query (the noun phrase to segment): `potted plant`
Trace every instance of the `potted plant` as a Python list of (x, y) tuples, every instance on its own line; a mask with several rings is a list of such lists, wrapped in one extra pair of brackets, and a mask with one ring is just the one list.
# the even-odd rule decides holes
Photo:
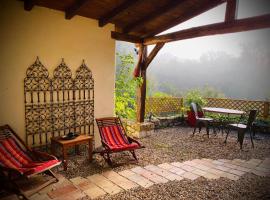
[(198, 115), (199, 117), (203, 117), (203, 113), (200, 109), (207, 104), (207, 100), (203, 98), (199, 90), (191, 90), (185, 95), (184, 99), (184, 103), (185, 109), (187, 113), (187, 121), (190, 126), (195, 126), (196, 122), (196, 118), (195, 115), (190, 106), (192, 102), (197, 104), (198, 106)]

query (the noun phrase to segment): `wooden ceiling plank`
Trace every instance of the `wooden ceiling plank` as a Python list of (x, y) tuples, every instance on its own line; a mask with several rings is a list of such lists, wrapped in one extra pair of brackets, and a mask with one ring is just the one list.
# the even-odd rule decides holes
[(111, 20), (122, 12), (130, 7), (139, 1), (140, 0), (127, 0), (119, 6), (114, 9), (111, 11), (107, 13), (102, 17), (99, 20), (99, 26), (102, 27), (104, 26), (111, 21)]
[(148, 34), (143, 35), (143, 37), (150, 37), (160, 33), (164, 31), (177, 25), (186, 21), (203, 13), (213, 8), (214, 8), (223, 3), (227, 1), (225, 0), (213, 0), (203, 6), (200, 7), (200, 9), (191, 10), (190, 12), (186, 12), (186, 14), (173, 21), (169, 23), (167, 23), (161, 26), (157, 29), (151, 32), (146, 33)]
[(24, 10), (29, 11), (31, 11), (33, 8), (35, 4), (35, 1), (33, 0), (24, 0)]
[(151, 37), (144, 39), (144, 44), (146, 45), (150, 45), (162, 42), (166, 42), (164, 43), (194, 38), (219, 34), (233, 33), (246, 31), (266, 28), (270, 28), (270, 14), (265, 14), (267, 15), (264, 15), (253, 17), (243, 19), (235, 20), (231, 22), (225, 22), (212, 24), (183, 30), (158, 36)]
[(230, 22), (236, 19), (237, 19), (237, 12), (238, 4), (238, 0), (227, 0), (226, 8), (225, 17), (225, 22)]
[(142, 43), (143, 41), (142, 39), (136, 36), (125, 34), (113, 31), (111, 33), (111, 38), (118, 40), (123, 41), (134, 43)]
[(76, 0), (70, 7), (65, 10), (65, 17), (66, 19), (70, 19), (74, 17), (78, 12), (80, 8), (84, 5), (86, 5), (84, 4), (90, 0)]
[(150, 21), (167, 12), (173, 9), (180, 4), (188, 0), (181, 0), (177, 1), (173, 1), (167, 4), (166, 6), (156, 10), (153, 12), (147, 15), (141, 19), (138, 20), (130, 24), (123, 28), (123, 33), (127, 33), (130, 32), (136, 28)]
[(147, 58), (145, 66), (146, 68), (147, 69), (150, 64), (155, 57), (165, 44), (166, 43), (157, 43), (156, 45)]

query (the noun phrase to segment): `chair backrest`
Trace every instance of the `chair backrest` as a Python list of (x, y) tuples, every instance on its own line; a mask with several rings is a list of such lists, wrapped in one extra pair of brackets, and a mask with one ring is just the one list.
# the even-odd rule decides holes
[(96, 120), (99, 130), (100, 135), (102, 140), (111, 146), (129, 144), (124, 128), (120, 119), (121, 118), (115, 117), (110, 117), (108, 118), (102, 118), (96, 119)]
[(255, 120), (256, 118), (257, 110), (250, 110), (248, 119), (247, 124), (247, 128), (250, 128)]
[(197, 104), (193, 102), (191, 104), (191, 108), (194, 113), (194, 114), (197, 120), (198, 117), (199, 118)]
[(29, 154), (28, 149), (22, 141), (11, 128), (7, 125), (3, 126), (0, 126), (0, 165), (3, 167), (16, 169), (21, 168), (30, 163), (34, 161), (33, 160)]

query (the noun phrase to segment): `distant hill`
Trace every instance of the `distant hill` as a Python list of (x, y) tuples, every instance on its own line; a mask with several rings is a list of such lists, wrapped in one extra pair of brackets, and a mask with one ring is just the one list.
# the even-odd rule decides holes
[[(168, 53), (165, 54), (161, 51), (153, 61), (149, 67), (148, 74), (149, 84), (153, 90), (165, 92), (168, 92), (168, 87), (178, 91), (178, 95), (192, 88), (201, 88), (206, 85), (215, 88), (224, 93), (226, 97), (234, 98), (258, 100), (265, 100), (266, 98), (270, 99), (270, 40), (259, 43), (255, 43), (252, 41), (242, 46), (242, 54), (238, 57), (234, 57), (223, 52), (208, 52), (201, 56), (200, 60), (182, 60)], [(116, 51), (122, 54), (131, 54), (136, 57), (136, 54), (134, 50), (134, 45), (129, 43), (117, 42)]]

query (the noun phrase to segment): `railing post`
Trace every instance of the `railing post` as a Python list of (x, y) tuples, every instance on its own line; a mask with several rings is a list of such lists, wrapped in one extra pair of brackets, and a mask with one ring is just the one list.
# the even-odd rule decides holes
[(264, 103), (264, 108), (263, 115), (264, 119), (268, 118), (269, 112), (269, 106), (270, 102), (266, 101)]

